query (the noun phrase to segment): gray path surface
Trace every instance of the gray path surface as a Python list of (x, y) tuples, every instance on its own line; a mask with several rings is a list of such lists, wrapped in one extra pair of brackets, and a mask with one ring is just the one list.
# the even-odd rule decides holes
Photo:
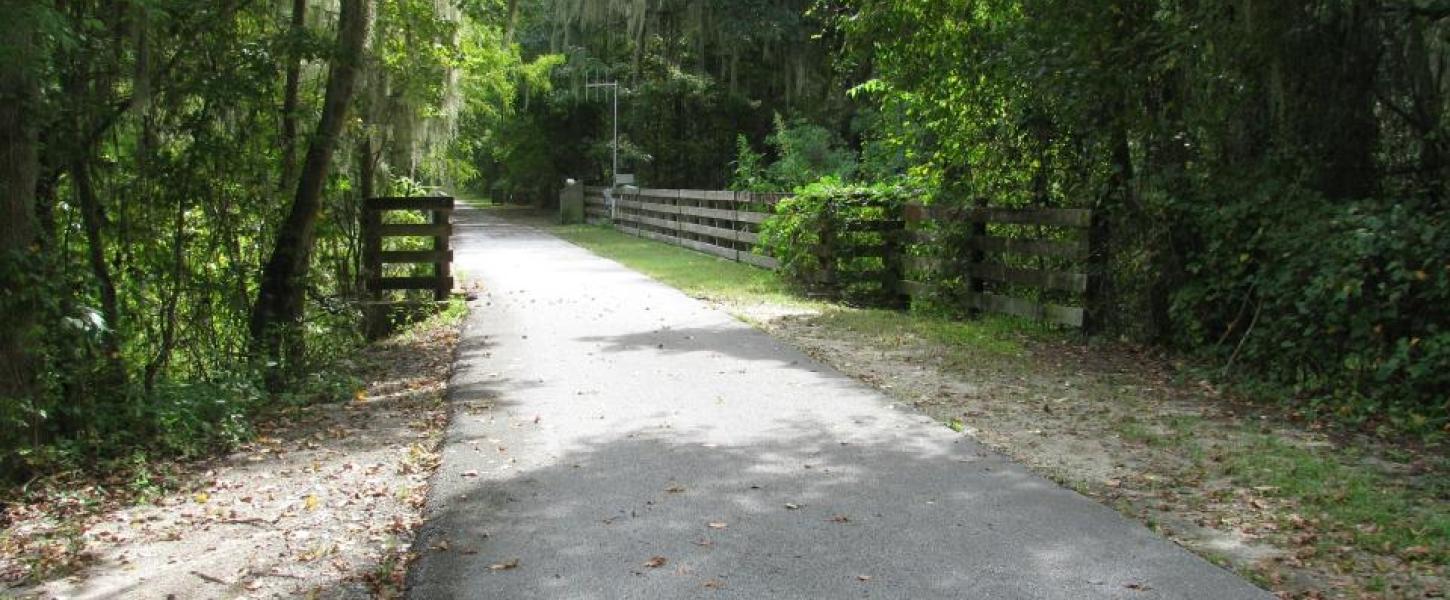
[[(537, 230), (509, 223), (475, 209), (458, 212), (457, 269), (486, 287), (465, 328), (451, 394), (457, 406), (409, 583), (413, 598), (1064, 598), (1269, 598), (1266, 593), (1091, 501), (1041, 478), (923, 416), (893, 407), (891, 400), (722, 313), (642, 275)], [(644, 565), (656, 555), (668, 560), (660, 567)], [(516, 569), (489, 569), (517, 559)]]

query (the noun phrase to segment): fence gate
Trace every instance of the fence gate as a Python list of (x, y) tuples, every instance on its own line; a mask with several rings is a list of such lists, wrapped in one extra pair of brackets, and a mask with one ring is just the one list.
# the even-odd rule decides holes
[[(455, 202), (453, 196), (427, 197), (379, 197), (366, 199), (362, 218), (362, 260), (368, 305), (372, 308), (368, 316), (369, 334), (377, 334), (386, 328), (388, 309), (401, 304), (419, 304), (415, 302), (396, 302), (383, 298), (386, 292), (394, 290), (432, 290), (434, 302), (447, 301), (453, 287), (451, 272), (452, 251), (450, 245), (451, 227), (450, 218)], [(384, 250), (383, 240), (390, 237), (426, 237), (432, 239), (431, 250)], [(432, 275), (389, 276), (384, 267), (389, 264), (432, 264)], [(384, 213), (392, 211), (422, 211), (427, 217), (427, 223), (384, 223)]]

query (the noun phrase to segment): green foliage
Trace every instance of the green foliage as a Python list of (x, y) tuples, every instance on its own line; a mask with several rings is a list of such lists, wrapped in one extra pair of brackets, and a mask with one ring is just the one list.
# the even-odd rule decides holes
[(742, 134), (737, 137), (736, 159), (734, 163), (734, 170), (731, 180), (730, 189), (742, 191), (757, 191), (766, 192), (771, 191), (774, 186), (767, 178), (765, 172), (765, 157), (751, 147), (748, 139)]
[[(1443, 564), (1450, 560), (1450, 506), (1434, 500), (1449, 492), (1443, 481), (1430, 481), (1426, 490), (1412, 490), (1392, 485), (1389, 480), (1365, 465), (1344, 462), (1346, 457), (1299, 447), (1269, 434), (1254, 437), (1252, 444), (1234, 453), (1225, 466), (1235, 481), (1264, 490), (1271, 496), (1293, 499), (1298, 505), (1297, 513), (1331, 520), (1334, 529), (1351, 533), (1348, 540), (1324, 539), (1319, 542), (1328, 549), (1345, 541), (1370, 552), (1399, 551), (1405, 558)], [(1291, 523), (1284, 523), (1286, 530), (1298, 527)]]
[(731, 189), (758, 191), (774, 191), (794, 189), (825, 178), (849, 182), (857, 168), (856, 154), (837, 136), (825, 128), (802, 120), (788, 123), (777, 114), (775, 118), (775, 130), (766, 140), (777, 160), (768, 164), (765, 156), (755, 152), (744, 135), (738, 136), (734, 175), (730, 185)]
[(881, 258), (854, 258), (851, 249), (858, 246), (878, 246), (887, 243), (883, 233), (876, 231), (860, 231), (854, 226), (864, 222), (901, 218), (904, 205), (915, 196), (912, 190), (898, 185), (878, 184), (869, 186), (844, 184), (832, 175), (794, 190), (794, 195), (775, 205), (774, 215), (761, 224), (759, 243), (760, 251), (779, 260), (779, 272), (796, 287), (857, 299), (880, 297), (883, 291), (878, 287), (856, 285), (866, 274), (882, 269)]
[(1447, 188), (1450, 95), (1423, 66), (1445, 59), (1441, 40), (1450, 23), (1432, 14), (1371, 8), (1372, 4), (1311, 0), (1245, 4), (1225, 0), (1176, 5), (1131, 2), (1108, 5), (1052, 0), (974, 3), (928, 0), (845, 3), (823, 0), (816, 7), (844, 42), (839, 71), (872, 74), (850, 94), (868, 105), (862, 133), (869, 177), (896, 176), (895, 159), (941, 203), (1094, 208), (1105, 225), (1096, 241), (1109, 260), (1099, 297), (1110, 333), (1167, 343), (1217, 360), (1219, 375), (1270, 390), (1305, 411), (1387, 426), (1388, 431), (1432, 432), (1450, 423), (1450, 405), (1446, 405), (1445, 290)]
[[(231, 378), (197, 383), (170, 383), (160, 386), (147, 398), (146, 409), (150, 414), (144, 431), (155, 431), (153, 440), (134, 440), (127, 444), (115, 444), (120, 447), (151, 446), (158, 454), (185, 457), (196, 457), (220, 450), (229, 450), (252, 436), (250, 417), (264, 404), (265, 395), (256, 381), (236, 376)], [(123, 424), (134, 428), (138, 424)]]
[[(36, 236), (22, 256), (0, 256), (0, 314), (23, 316), (0, 331), (24, 347), (23, 360), (0, 359), (0, 376), (25, 382), (19, 397), (0, 398), (0, 479), (21, 480), (62, 468), (136, 455), (190, 457), (229, 447), (247, 436), (251, 417), (275, 404), (349, 398), (357, 382), (333, 363), (362, 344), (358, 229), (362, 190), (369, 186), (375, 195), (416, 193), (470, 177), (472, 144), (455, 144), (460, 119), (486, 119), (507, 109), (519, 79), (539, 84), (538, 69), (525, 64), (516, 78), (517, 51), (502, 42), (502, 26), (488, 17), (488, 2), (471, 2), (465, 15), (433, 0), (374, 2), (377, 9), (352, 114), (332, 161), (312, 242), (301, 251), (310, 263), (304, 306), (305, 357), (290, 388), (271, 398), (259, 393), (250, 355), (249, 318), (261, 271), (297, 187), (296, 176), (325, 94), (328, 61), (335, 59), (337, 13), (311, 2), (303, 31), (290, 28), (290, 3), (151, 1), (135, 3), (71, 3), (29, 7), (20, 38), (40, 42), (22, 50), (3, 46), (0, 53), (24, 61), (40, 90), (23, 108), (27, 124), (38, 129), (38, 183), (32, 196), (15, 199), (35, 212)], [(281, 115), (287, 67), (296, 55), (304, 59), (295, 114)], [(295, 117), (295, 136), (284, 133), (284, 116)]]
[(828, 43), (816, 38), (820, 20), (806, 12), (812, 0), (745, 0), (725, 4), (714, 0), (662, 0), (642, 3), (620, 0), (579, 3), (521, 0), (515, 38), (523, 61), (556, 55), (560, 63), (548, 73), (550, 85), (521, 84), (512, 112), (496, 122), (464, 124), (469, 137), (488, 138), (493, 153), (478, 155), (478, 190), (500, 200), (543, 204), (553, 202), (565, 177), (601, 184), (609, 177), (615, 121), (610, 90), (585, 87), (589, 83), (618, 82), (619, 168), (647, 186), (716, 189), (730, 185), (739, 135), (760, 142), (772, 133), (776, 112), (825, 125), (824, 131), (840, 130), (849, 113), (829, 68)]
[(834, 134), (825, 128), (802, 120), (796, 120), (788, 123), (777, 114), (775, 118), (775, 132), (766, 140), (774, 149), (778, 159), (768, 167), (768, 177), (777, 189), (794, 189), (824, 178), (831, 178), (841, 181), (850, 181), (856, 169), (855, 154)]
[[(1425, 431), (1446, 425), (1445, 390), (1450, 389), (1450, 318), (1450, 239), (1440, 218), (1426, 216), (1399, 202), (1384, 207), (1371, 202), (1334, 205), (1281, 200), (1246, 215), (1201, 214), (1205, 236), (1212, 240), (1187, 268), (1193, 276), (1175, 295), (1174, 314), (1186, 326), (1184, 344), (1209, 348), (1238, 369), (1289, 389), (1310, 412), (1331, 412), (1349, 420), (1391, 425), (1391, 430)], [(1231, 324), (1222, 334), (1213, 326), (1219, 322)]]

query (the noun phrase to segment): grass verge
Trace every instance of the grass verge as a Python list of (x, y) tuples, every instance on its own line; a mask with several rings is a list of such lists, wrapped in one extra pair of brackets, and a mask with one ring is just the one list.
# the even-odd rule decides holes
[(774, 314), (798, 312), (818, 317), (813, 321), (823, 327), (844, 329), (874, 339), (883, 347), (898, 347), (916, 338), (924, 338), (965, 350), (974, 350), (1003, 355), (1019, 355), (1023, 350), (1020, 340), (1026, 330), (1041, 336), (1045, 330), (1035, 325), (1004, 317), (991, 316), (969, 322), (888, 310), (851, 307), (800, 296), (771, 271), (657, 242), (626, 235), (605, 226), (581, 225), (550, 225), (549, 232), (600, 255), (616, 261), (697, 298), (721, 303), (738, 316), (755, 322), (761, 305), (787, 310), (766, 311)]

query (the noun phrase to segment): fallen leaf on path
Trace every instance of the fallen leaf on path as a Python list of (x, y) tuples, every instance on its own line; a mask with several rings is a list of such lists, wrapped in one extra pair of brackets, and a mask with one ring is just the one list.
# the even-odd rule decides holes
[(652, 557), (643, 563), (644, 567), (655, 568), (660, 567), (667, 563), (667, 557), (657, 555)]
[(705, 581), (703, 585), (705, 588), (714, 589), (719, 589), (725, 587), (725, 582), (717, 579), (710, 579)]
[(519, 565), (519, 558), (515, 558), (502, 562), (489, 565), (488, 569), (495, 571), (511, 570), (517, 568)]
[(686, 487), (679, 485), (674, 485), (664, 490), (668, 493), (676, 494), (677, 493), (682, 493), (686, 491)]
[(209, 494), (204, 492), (200, 492), (193, 495), (193, 500), (198, 504), (205, 504), (209, 499)]
[(478, 470), (470, 470), (462, 472), (461, 477), (478, 477), (479, 475)]
[(838, 523), (850, 523), (850, 518), (844, 515), (837, 514), (827, 520), (831, 522)]

